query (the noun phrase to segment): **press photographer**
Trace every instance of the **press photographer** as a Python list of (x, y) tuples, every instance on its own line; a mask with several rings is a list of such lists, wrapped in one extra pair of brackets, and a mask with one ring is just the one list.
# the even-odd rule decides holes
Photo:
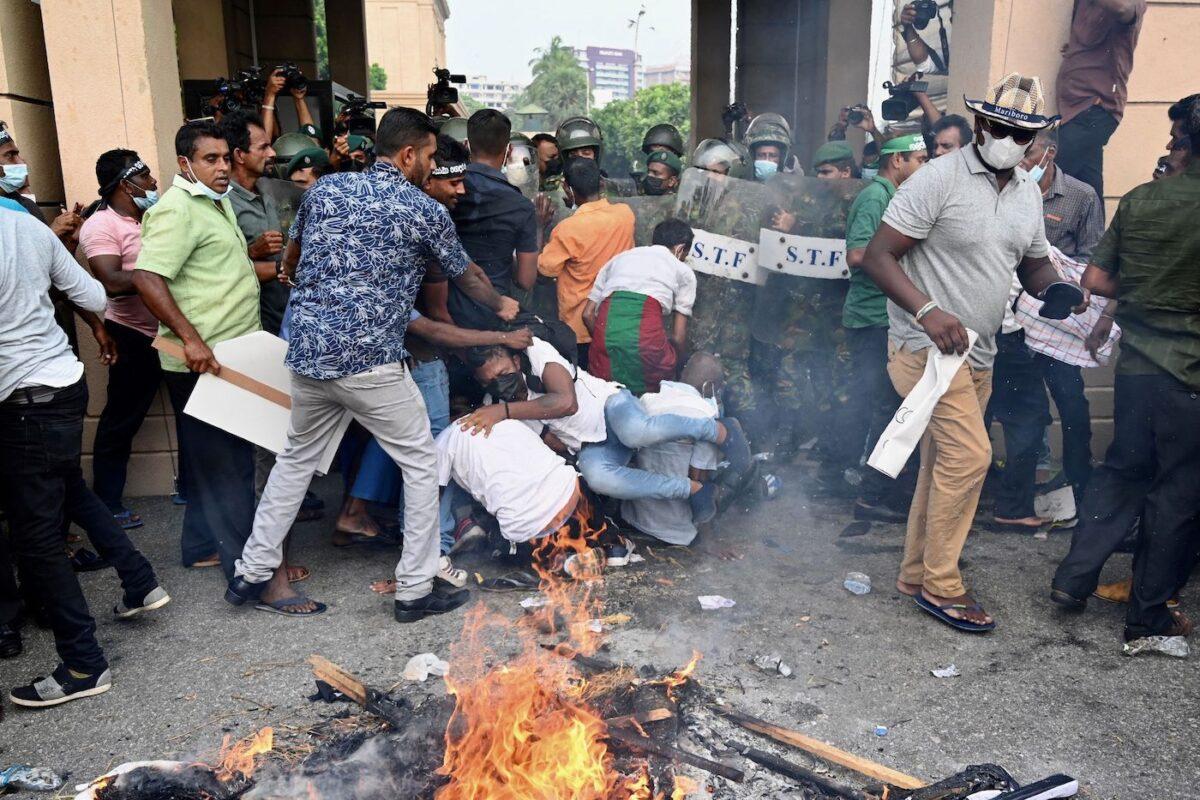
[(458, 116), (458, 111), (456, 107), (459, 101), (459, 92), (451, 83), (466, 84), (466, 76), (462, 74), (453, 74), (448, 69), (434, 68), (436, 82), (428, 85), (426, 112), (429, 116), (434, 117), (443, 115)]
[[(901, 31), (912, 62), (916, 71), (928, 74), (948, 74), (950, 60), (949, 39), (938, 0), (916, 0), (904, 6), (900, 14)], [(938, 21), (940, 52), (930, 47), (921, 32), (926, 30), (934, 19)], [(947, 3), (948, 12), (952, 14), (952, 1)]]

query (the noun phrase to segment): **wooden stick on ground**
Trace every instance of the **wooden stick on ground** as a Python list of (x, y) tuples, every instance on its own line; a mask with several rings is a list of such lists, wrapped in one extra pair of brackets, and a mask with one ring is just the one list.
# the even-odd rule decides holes
[(731, 767), (656, 741), (616, 726), (609, 726), (608, 733), (610, 740), (635, 750), (678, 762), (682, 762), (739, 783), (744, 780), (744, 771)]
[(636, 724), (641, 725), (671, 719), (674, 715), (670, 709), (664, 708), (657, 708), (645, 712), (608, 718), (604, 722), (610, 726), (620, 726)]
[(314, 654), (308, 658), (308, 663), (312, 665), (314, 675), (317, 679), (325, 682), (359, 705), (364, 706), (367, 700), (367, 693), (366, 686), (349, 672), (325, 658)]
[(724, 706), (712, 705), (711, 710), (746, 729), (760, 734), (779, 742), (796, 747), (818, 757), (873, 779), (904, 789), (915, 789), (924, 787), (926, 782), (835, 747), (825, 742), (750, 715), (742, 714)]
[(785, 776), (814, 786), (826, 793), (848, 800), (868, 800), (869, 796), (860, 790), (839, 785), (799, 765), (791, 763), (772, 754), (730, 741), (730, 746), (746, 758), (764, 767)]
[(597, 672), (606, 672), (619, 669), (620, 665), (598, 658), (581, 654), (566, 644), (552, 644), (542, 643), (541, 647), (563, 658), (573, 661), (581, 667)]

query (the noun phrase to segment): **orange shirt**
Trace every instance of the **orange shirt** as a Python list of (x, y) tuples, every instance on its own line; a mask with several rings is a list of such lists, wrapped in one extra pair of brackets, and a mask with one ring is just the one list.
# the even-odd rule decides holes
[(591, 342), (591, 337), (583, 323), (582, 316), (587, 297), (600, 270), (615, 256), (634, 247), (634, 231), (635, 219), (632, 209), (625, 203), (612, 204), (605, 198), (580, 205), (574, 214), (557, 225), (539, 257), (538, 268), (542, 275), (557, 278), (557, 294), (560, 318), (572, 328), (580, 344)]

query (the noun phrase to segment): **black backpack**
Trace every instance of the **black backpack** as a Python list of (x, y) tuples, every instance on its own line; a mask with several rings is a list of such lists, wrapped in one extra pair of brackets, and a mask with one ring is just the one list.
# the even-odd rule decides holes
[[(528, 311), (521, 311), (514, 320), (506, 325), (506, 330), (516, 330), (527, 327), (533, 336), (550, 344), (571, 366), (572, 378), (577, 377), (578, 365), (578, 350), (575, 332), (564, 322), (558, 319), (548, 319)], [(539, 392), (543, 390), (539, 379), (532, 375), (530, 362), (523, 351), (520, 356), (523, 371), (532, 390)]]

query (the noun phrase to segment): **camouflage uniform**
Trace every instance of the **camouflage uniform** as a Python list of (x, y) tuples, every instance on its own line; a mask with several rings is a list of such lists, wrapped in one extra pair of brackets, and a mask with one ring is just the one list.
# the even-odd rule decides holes
[[(750, 370), (765, 394), (764, 404), (777, 414), (778, 443), (786, 450), (810, 437), (831, 430), (835, 410), (846, 404), (849, 361), (841, 325), (842, 309), (848, 286), (846, 281), (772, 274), (759, 292), (752, 316), (754, 344)], [(776, 207), (794, 214), (797, 220), (786, 233), (844, 240), (847, 211), (863, 182), (852, 180), (832, 182), (781, 174), (767, 183)]]

